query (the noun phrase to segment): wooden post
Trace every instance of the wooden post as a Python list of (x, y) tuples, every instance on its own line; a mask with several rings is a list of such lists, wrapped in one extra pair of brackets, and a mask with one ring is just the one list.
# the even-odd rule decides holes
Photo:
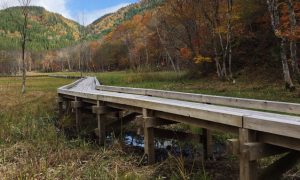
[(70, 115), (71, 111), (70, 105), (70, 101), (66, 100), (65, 102), (64, 100), (65, 106), (65, 113), (68, 115)]
[(202, 131), (202, 135), (203, 149), (204, 159), (206, 160), (212, 157), (213, 155), (213, 151), (212, 146), (213, 148), (212, 134), (210, 130), (203, 128)]
[(98, 141), (100, 146), (101, 146), (105, 145), (105, 141), (106, 137), (105, 128), (104, 117), (105, 119), (104, 115), (98, 114), (97, 113), (98, 129), (98, 133), (99, 137)]
[(62, 117), (63, 113), (64, 113), (63, 110), (63, 104), (64, 102), (62, 97), (60, 96), (59, 95), (57, 100), (58, 106), (58, 114), (59, 118)]
[(98, 141), (101, 146), (105, 145), (106, 133), (105, 125), (106, 115), (109, 111), (109, 108), (100, 104), (100, 101), (97, 101), (97, 106), (93, 106), (92, 109), (93, 113), (95, 113), (97, 117), (97, 127)]
[[(81, 123), (82, 113), (80, 108), (80, 104), (79, 106), (75, 108), (76, 114), (76, 124), (77, 132), (79, 132), (81, 127)], [(78, 102), (79, 102), (77, 98), (78, 97), (75, 97), (75, 101)]]
[(155, 157), (154, 136), (154, 132), (153, 127), (148, 127), (146, 126), (148, 118), (152, 118), (153, 114), (150, 110), (144, 109), (143, 110), (144, 128), (144, 147), (145, 155), (147, 156), (148, 160), (148, 164), (154, 164), (155, 162)]
[(255, 160), (250, 161), (248, 149), (244, 147), (244, 144), (247, 143), (251, 142), (255, 142), (256, 138), (254, 133), (247, 129), (240, 128), (239, 130), (240, 154), (240, 180), (253, 180), (257, 179), (257, 161)]
[(71, 106), (75, 111), (76, 125), (76, 129), (78, 133), (80, 130), (81, 122), (82, 114), (81, 110), (82, 104), (78, 99), (79, 98), (75, 97), (75, 101), (73, 101), (71, 102)]

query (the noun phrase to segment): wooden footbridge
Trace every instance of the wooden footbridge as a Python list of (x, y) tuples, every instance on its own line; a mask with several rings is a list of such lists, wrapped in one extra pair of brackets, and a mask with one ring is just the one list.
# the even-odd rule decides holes
[[(98, 122), (98, 126), (95, 131), (99, 138), (99, 144), (104, 145), (107, 130), (111, 129), (111, 125), (120, 124), (121, 119), (123, 124), (137, 118), (143, 123), (144, 145), (144, 149), (147, 160), (150, 164), (155, 162), (154, 137), (161, 136), (171, 139), (170, 132), (159, 128), (160, 126), (177, 123), (181, 123), (195, 126), (203, 128), (200, 143), (202, 142), (206, 159), (210, 157), (212, 153), (212, 140), (211, 135), (212, 131), (217, 131), (235, 134), (237, 139), (228, 139), (228, 152), (238, 156), (240, 161), (240, 180), (265, 179), (276, 179), (295, 165), (300, 158), (300, 104), (268, 101), (226, 97), (176, 92), (156, 90), (133, 88), (105, 86), (99, 84), (98, 80), (93, 77), (86, 77), (75, 82), (69, 85), (64, 86), (58, 89), (59, 100), (58, 101), (60, 114), (71, 112), (69, 110), (70, 108), (75, 115), (77, 128), (80, 129), (80, 124), (84, 119), (81, 118), (82, 113), (94, 113)], [(275, 155), (280, 155), (278, 160), (268, 167), (264, 169), (261, 173), (257, 173), (257, 162), (259, 159)], [(187, 136), (183, 133), (179, 137), (187, 139), (193, 136)]]

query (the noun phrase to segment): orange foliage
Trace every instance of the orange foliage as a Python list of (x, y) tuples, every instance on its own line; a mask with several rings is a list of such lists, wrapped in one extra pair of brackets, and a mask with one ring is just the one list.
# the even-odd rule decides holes
[(89, 46), (93, 53), (94, 53), (99, 46), (100, 45), (97, 41), (93, 41), (89, 43)]
[(187, 48), (181, 48), (180, 50), (180, 54), (183, 59), (188, 60), (191, 58), (192, 54), (192, 52)]
[[(286, 37), (291, 40), (300, 40), (300, 26), (298, 23), (296, 26), (294, 30), (292, 30), (289, 11), (287, 3), (282, 3), (279, 8), (280, 12), (280, 25), (277, 30), (276, 35), (279, 37)], [(293, 9), (295, 13), (296, 19), (298, 22), (300, 18), (300, 2), (298, 2), (294, 1), (294, 4)]]

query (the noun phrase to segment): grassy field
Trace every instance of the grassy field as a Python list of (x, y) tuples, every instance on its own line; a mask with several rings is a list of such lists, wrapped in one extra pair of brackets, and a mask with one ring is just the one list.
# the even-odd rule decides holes
[[(69, 83), (75, 80), (44, 77), (34, 77), (28, 78), (27, 85), (27, 91), (25, 95), (21, 95), (21, 79), (12, 77), (6, 78), (2, 77), (0, 83), (0, 179), (148, 179), (151, 177), (158, 179), (165, 177), (171, 177), (175, 179), (186, 179), (189, 177), (200, 177), (200, 179), (209, 179), (201, 165), (196, 163), (191, 170), (185, 169), (189, 164), (180, 159), (172, 157), (163, 162), (159, 163), (154, 166), (140, 166), (141, 155), (117, 142), (105, 148), (101, 148), (86, 139), (80, 138), (70, 139), (65, 136), (64, 132), (59, 129), (55, 126), (58, 120), (55, 107), (56, 88)], [(221, 82), (215, 78), (192, 80), (187, 78), (185, 74), (178, 76), (171, 72), (148, 73), (138, 74), (130, 72), (110, 72), (112, 73), (84, 74), (89, 75), (97, 76), (101, 83), (107, 85), (113, 85), (159, 89), (232, 96), (286, 101), (295, 102), (300, 102), (300, 98), (299, 91), (291, 92), (285, 91), (281, 82), (275, 81), (254, 81), (245, 77), (238, 78), (235, 84), (228, 82)], [(210, 172), (212, 177), (220, 176), (220, 172)], [(215, 167), (217, 164), (208, 164), (207, 166)], [(78, 73), (68, 73), (68, 75), (78, 75)], [(218, 162), (221, 168), (223, 162)], [(230, 174), (225, 174), (230, 178)]]

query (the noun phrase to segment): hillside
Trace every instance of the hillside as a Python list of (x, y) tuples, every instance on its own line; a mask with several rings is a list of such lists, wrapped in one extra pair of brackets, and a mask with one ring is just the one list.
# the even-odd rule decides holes
[[(45, 50), (58, 49), (73, 45), (79, 38), (79, 32), (80, 26), (78, 23), (66, 18), (59, 14), (50, 12), (41, 7), (32, 6), (30, 9), (30, 17), (29, 26), (31, 27), (30, 32), (30, 42), (28, 45), (29, 49), (34, 51)], [(135, 15), (144, 13), (145, 11), (156, 7), (164, 1), (162, 0), (144, 0), (138, 3), (132, 4), (119, 10), (115, 13), (106, 14), (95, 21), (87, 27), (88, 35), (88, 39), (93, 40), (99, 39), (104, 35), (106, 35), (114, 30), (119, 25), (128, 20), (131, 20)], [(22, 16), (19, 7), (14, 7), (3, 10), (0, 10), (0, 50), (14, 50), (19, 49), (19, 40), (20, 34), (18, 28), (17, 22), (21, 20)]]
[[(56, 49), (71, 45), (79, 38), (79, 24), (60, 15), (55, 13), (50, 12), (41, 7), (34, 7), (30, 7), (29, 25), (30, 29), (30, 41), (28, 45), (28, 48), (35, 51), (42, 50)], [(0, 50), (5, 50), (18, 49), (20, 45), (18, 44), (20, 35), (19, 30), (18, 21), (22, 20), (21, 11), (20, 7), (13, 7), (0, 11)]]
[(109, 33), (116, 27), (121, 24), (125, 21), (130, 20), (136, 15), (138, 14), (142, 14), (147, 10), (152, 9), (160, 5), (165, 0), (144, 0), (140, 2), (135, 4), (132, 4), (121, 9), (114, 13), (108, 14), (103, 16), (96, 20), (91, 24), (88, 27), (90, 34), (90, 38), (92, 39), (99, 38)]

